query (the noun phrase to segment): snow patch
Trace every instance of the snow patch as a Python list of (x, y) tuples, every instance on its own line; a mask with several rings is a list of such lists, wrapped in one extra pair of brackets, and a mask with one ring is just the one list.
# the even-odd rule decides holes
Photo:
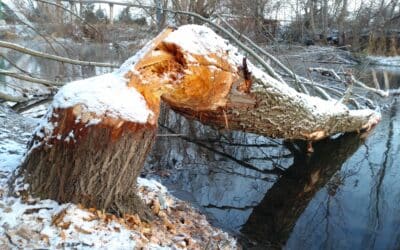
[[(132, 231), (115, 222), (106, 223), (100, 220), (91, 220), (89, 212), (83, 210), (72, 204), (66, 204), (60, 205), (56, 202), (51, 200), (30, 201), (35, 205), (30, 205), (19, 198), (9, 197), (5, 197), (0, 202), (1, 206), (0, 213), (7, 216), (0, 216), (0, 234), (7, 234), (11, 239), (16, 241), (17, 245), (22, 248), (29, 246), (31, 248), (66, 247), (79, 247), (79, 249), (133, 249), (135, 246), (135, 242), (132, 238)], [(55, 217), (61, 214), (65, 214), (62, 219), (62, 223), (67, 226), (63, 229), (54, 225)], [(24, 235), (29, 235), (29, 238), (15, 240)]]
[(396, 66), (400, 67), (400, 56), (389, 57), (379, 56), (367, 56), (367, 60), (368, 59), (370, 64), (386, 66)]
[(87, 127), (99, 124), (101, 121), (101, 119), (100, 119), (94, 118), (96, 119), (92, 119), (84, 126)]
[(126, 79), (114, 73), (107, 74), (73, 82), (70, 83), (61, 88), (59, 92), (55, 95), (53, 103), (51, 108), (55, 109), (60, 108), (69, 108), (77, 105), (81, 105), (85, 111), (83, 112), (94, 113), (99, 116), (106, 116), (118, 119), (139, 123), (146, 123), (149, 116), (153, 115), (152, 111), (148, 109), (146, 102), (142, 95), (133, 88), (128, 88)]
[[(212, 30), (206, 26), (194, 25), (185, 25), (180, 27), (175, 31), (169, 34), (164, 40), (164, 42), (178, 45), (182, 50), (190, 53), (199, 55), (203, 55), (209, 60), (211, 64), (216, 62), (215, 60), (209, 57), (210, 54), (215, 54), (220, 57), (225, 58), (230, 64), (235, 65), (240, 65), (243, 59), (243, 56), (239, 54), (237, 48), (230, 45), (229, 41), (223, 38), (218, 35)], [(189, 61), (194, 60), (193, 58), (189, 58), (188, 57)]]
[(153, 179), (147, 179), (139, 177), (138, 177), (137, 181), (138, 187), (145, 187), (150, 190), (153, 191), (164, 193), (167, 193), (167, 188), (159, 182)]

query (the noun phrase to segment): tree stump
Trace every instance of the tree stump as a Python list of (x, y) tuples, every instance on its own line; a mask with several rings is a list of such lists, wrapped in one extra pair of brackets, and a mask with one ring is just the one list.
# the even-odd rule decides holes
[(25, 179), (30, 185), (30, 191), (35, 195), (60, 201), (80, 203), (86, 206), (120, 212), (138, 212), (137, 205), (141, 203), (135, 197), (135, 183), (148, 152), (154, 140), (161, 100), (177, 111), (190, 118), (197, 119), (206, 124), (214, 125), (220, 128), (242, 130), (269, 136), (291, 139), (318, 140), (337, 133), (368, 129), (379, 121), (380, 115), (371, 110), (350, 110), (342, 104), (301, 94), (263, 72), (253, 65), (225, 40), (206, 27), (194, 25), (187, 25), (175, 30), (167, 29), (121, 66), (116, 72), (68, 84), (62, 88), (56, 96), (47, 116), (36, 132), (25, 161), (22, 166)]
[[(102, 88), (107, 91), (107, 86), (112, 86), (114, 77), (101, 77), (92, 83), (82, 82), (73, 83), (62, 90), (55, 96), (55, 100), (46, 120), (37, 130), (30, 146), (30, 151), (23, 164), (25, 179), (30, 185), (30, 190), (36, 195), (42, 198), (48, 198), (63, 202), (79, 203), (87, 207), (95, 207), (118, 213), (129, 211), (144, 212), (140, 201), (136, 196), (135, 184), (142, 166), (153, 143), (156, 132), (156, 124), (150, 122), (152, 114), (147, 108), (145, 100), (136, 92), (127, 93), (122, 97), (117, 94), (124, 95), (123, 88), (119, 91), (102, 92), (104, 94), (117, 95), (117, 98), (130, 99), (136, 104), (129, 107), (143, 109), (143, 114), (121, 113), (116, 113), (112, 103), (107, 103), (103, 100), (89, 100), (93, 94), (98, 94), (103, 91), (90, 90), (94, 88)], [(62, 107), (56, 102), (61, 99), (68, 100), (74, 102), (72, 107)], [(88, 96), (73, 100), (74, 94)], [(104, 110), (98, 110), (98, 105), (103, 105)], [(78, 84), (89, 85), (82, 88)], [(87, 103), (80, 104), (86, 98)]]
[(76, 117), (72, 109), (56, 110), (58, 117), (55, 122), (66, 125), (55, 129), (53, 134), (61, 139), (53, 138), (42, 146), (32, 149), (24, 164), (26, 173), (25, 177), (35, 195), (44, 198), (48, 198), (63, 202), (79, 203), (87, 207), (101, 208), (118, 213), (126, 211), (141, 211), (137, 207), (135, 191), (136, 180), (143, 164), (154, 140), (156, 128), (154, 125), (125, 122), (119, 129), (113, 125), (100, 123), (100, 124), (87, 127), (85, 123), (75, 123)]

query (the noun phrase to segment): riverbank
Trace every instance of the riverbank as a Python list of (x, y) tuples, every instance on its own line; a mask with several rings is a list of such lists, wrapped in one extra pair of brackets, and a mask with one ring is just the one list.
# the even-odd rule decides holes
[(26, 190), (27, 186), (22, 186), (16, 196), (8, 196), (8, 182), (12, 174), (18, 167), (26, 150), (26, 143), (30, 140), (32, 131), (37, 120), (24, 117), (3, 106), (0, 106), (0, 212), (0, 249), (25, 248), (52, 248), (109, 249), (121, 248), (128, 249), (240, 249), (235, 239), (223, 231), (210, 225), (205, 216), (201, 214), (187, 202), (178, 199), (171, 195), (165, 187), (155, 180), (142, 178), (138, 178), (138, 186), (139, 194), (144, 201), (154, 219), (150, 221), (143, 221), (136, 215), (125, 214), (122, 218), (91, 208), (84, 208), (77, 204), (60, 204), (51, 200), (41, 200), (30, 196)]

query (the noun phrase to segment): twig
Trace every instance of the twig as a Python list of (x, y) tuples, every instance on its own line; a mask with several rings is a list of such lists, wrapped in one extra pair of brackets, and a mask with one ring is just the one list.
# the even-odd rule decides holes
[(389, 92), (378, 89), (373, 88), (366, 85), (360, 81), (356, 79), (355, 78), (353, 75), (350, 75), (351, 79), (354, 83), (367, 90), (376, 94), (377, 94), (382, 97), (388, 97), (389, 93)]
[(348, 87), (343, 95), (343, 96), (339, 101), (338, 99), (338, 103), (342, 103), (345, 104), (349, 99), (352, 93), (354, 82), (350, 80), (348, 84)]
[[(386, 91), (385, 91), (375, 88), (370, 87), (358, 80), (349, 72), (344, 72), (340, 74), (344, 74), (347, 77), (349, 77), (349, 81), (356, 84), (361, 87), (369, 91), (379, 95), (382, 97), (386, 97), (390, 94)], [(318, 67), (320, 68), (309, 68), (310, 71), (314, 71), (319, 73), (324, 76), (327, 76), (332, 77), (336, 80), (341, 82), (346, 83), (333, 69), (329, 69)]]
[(118, 66), (114, 64), (107, 63), (93, 62), (76, 60), (64, 57), (49, 54), (30, 49), (27, 48), (16, 44), (3, 41), (0, 41), (0, 47), (2, 47), (15, 50), (20, 52), (23, 53), (38, 57), (44, 58), (61, 62), (63, 62), (76, 65), (89, 66), (105, 67), (118, 68)]
[(218, 16), (223, 23), (237, 35), (242, 38), (247, 42), (253, 47), (261, 53), (272, 61), (278, 66), (285, 72), (291, 76), (293, 78), (297, 80), (300, 80), (301, 77), (297, 75), (291, 70), (282, 63), (275, 57), (274, 56), (263, 49), (256, 44), (249, 38), (243, 34), (242, 34), (239, 32), (225, 20), (219, 15)]
[(317, 93), (318, 92), (320, 95), (320, 96), (324, 97), (327, 100), (333, 100), (333, 98), (325, 91), (320, 87), (318, 86), (313, 85), (313, 87)]

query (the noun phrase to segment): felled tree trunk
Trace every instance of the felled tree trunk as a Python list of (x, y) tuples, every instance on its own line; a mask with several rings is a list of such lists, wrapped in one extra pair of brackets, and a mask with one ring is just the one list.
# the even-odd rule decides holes
[(201, 26), (187, 25), (175, 30), (167, 29), (121, 66), (120, 70), (110, 74), (71, 83), (62, 88), (56, 96), (45, 121), (37, 130), (28, 155), (23, 165), (25, 179), (30, 185), (32, 193), (43, 198), (49, 198), (64, 202), (74, 202), (103, 209), (121, 212), (137, 212), (134, 185), (146, 156), (153, 142), (160, 106), (161, 99), (176, 111), (207, 124), (221, 128), (242, 130), (274, 137), (294, 139), (317, 140), (339, 132), (355, 131), (367, 128), (378, 122), (380, 116), (371, 110), (351, 111), (341, 104), (327, 101), (301, 94), (259, 70), (238, 53), (236, 49), (209, 29)]

